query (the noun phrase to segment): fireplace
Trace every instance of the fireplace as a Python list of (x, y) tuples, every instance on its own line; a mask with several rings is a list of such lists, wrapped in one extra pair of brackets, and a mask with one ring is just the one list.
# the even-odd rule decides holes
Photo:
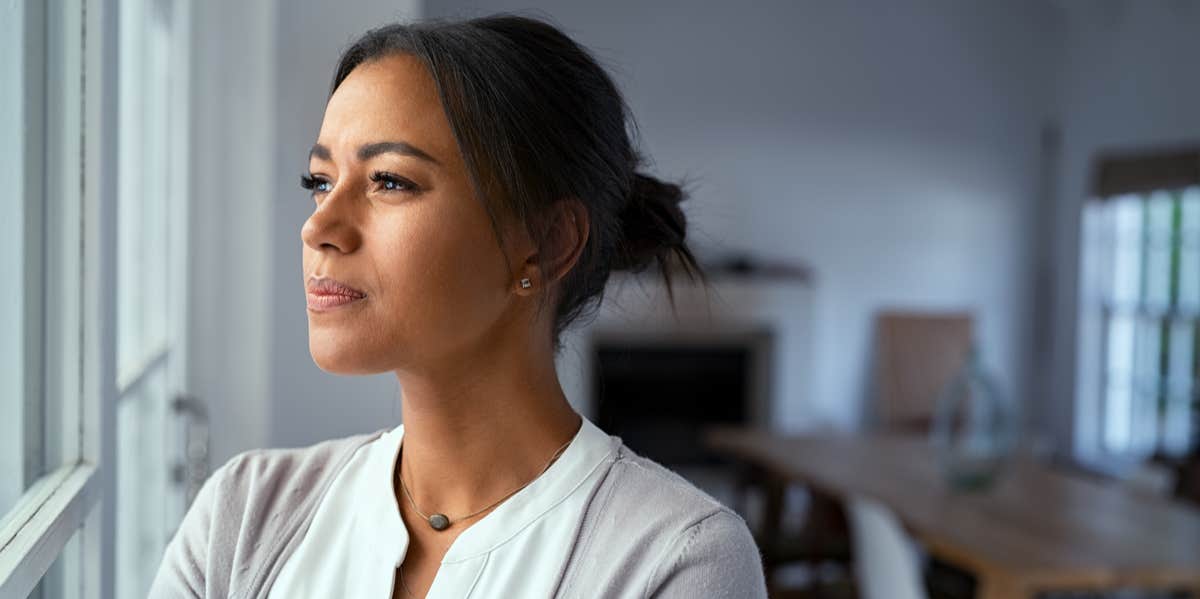
[(724, 463), (704, 449), (701, 438), (706, 427), (723, 425), (756, 427), (786, 433), (810, 429), (828, 420), (822, 416), (825, 405), (811, 394), (811, 312), (813, 288), (809, 276), (780, 269), (735, 269), (709, 268), (709, 286), (691, 284), (683, 276), (675, 279), (673, 299), (658, 279), (614, 272), (594, 320), (568, 331), (556, 363), (562, 387), (573, 407), (607, 432), (621, 438), (633, 451), (669, 467), (729, 506), (742, 501), (736, 487), (741, 474), (736, 464)]
[(730, 326), (723, 329), (707, 329), (703, 333), (680, 331), (599, 331), (591, 338), (591, 392), (596, 424), (610, 434), (619, 435), (630, 448), (642, 455), (672, 468), (719, 466), (719, 461), (704, 449), (701, 436), (707, 427), (719, 425), (765, 426), (768, 420), (769, 388), (773, 335), (768, 328)]

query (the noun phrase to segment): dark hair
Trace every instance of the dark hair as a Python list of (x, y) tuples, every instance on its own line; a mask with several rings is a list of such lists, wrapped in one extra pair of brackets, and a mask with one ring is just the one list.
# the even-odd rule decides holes
[(610, 77), (588, 52), (555, 27), (540, 20), (505, 13), (462, 21), (429, 20), (411, 24), (391, 24), (368, 31), (353, 43), (340, 57), (330, 91), (331, 95), (357, 65), (394, 54), (409, 54), (423, 61), (435, 81), (441, 101), (478, 196), (487, 209), (500, 245), (505, 246), (498, 215), (519, 219), (539, 246), (551, 233), (542, 218), (555, 201), (575, 197), (587, 208), (590, 224), (589, 239), (576, 264), (560, 282), (552, 334), (556, 352), (560, 347), (560, 333), (579, 317), (598, 307), (612, 269), (640, 272), (657, 262), (672, 303), (671, 271), (677, 265), (693, 280), (708, 282), (685, 240), (686, 218), (679, 205), (686, 195), (682, 187), (636, 171), (644, 162), (631, 143), (628, 127), (637, 130), (627, 105)]

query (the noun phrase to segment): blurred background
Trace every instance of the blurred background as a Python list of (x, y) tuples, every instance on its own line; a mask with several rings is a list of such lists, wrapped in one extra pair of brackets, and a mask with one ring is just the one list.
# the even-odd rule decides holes
[(578, 410), (637, 450), (683, 473), (746, 516), (764, 554), (773, 597), (1200, 596), (1200, 2), (1189, 0), (836, 2), (317, 0), (15, 0), (0, 6), (2, 176), (13, 185), (0, 224), (0, 279), (17, 283), (0, 310), (0, 596), (144, 597), (167, 541), (207, 473), (246, 448), (299, 446), (398, 424), (400, 390), (393, 375), (340, 378), (318, 370), (308, 352), (298, 233), (312, 206), (297, 182), (318, 129), (338, 52), (366, 29), (396, 20), (471, 17), (504, 10), (546, 19), (591, 50), (625, 92), (656, 177), (689, 181), (689, 239), (714, 280), (711, 290), (683, 286), (673, 314), (657, 282), (617, 276), (596, 320), (571, 332), (558, 364), (564, 389)]

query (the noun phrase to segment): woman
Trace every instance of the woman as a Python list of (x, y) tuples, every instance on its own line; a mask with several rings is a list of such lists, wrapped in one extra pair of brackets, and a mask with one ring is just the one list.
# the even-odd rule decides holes
[(679, 477), (633, 452), (572, 410), (558, 382), (554, 360), (564, 328), (597, 306), (610, 272), (658, 265), (669, 286), (671, 262), (694, 277), (701, 274), (686, 243), (681, 188), (634, 171), (641, 165), (626, 131), (626, 106), (611, 80), (586, 51), (549, 24), (521, 17), (497, 16), (462, 22), (388, 26), (366, 33), (342, 55), (303, 184), (312, 194), (315, 209), (301, 231), (311, 354), (325, 371), (348, 374), (395, 372), (401, 386), (403, 426), (301, 448), (249, 451), (232, 458), (208, 480), (169, 545), (152, 588), (154, 597), (688, 597), (766, 597), (759, 555), (742, 519)]

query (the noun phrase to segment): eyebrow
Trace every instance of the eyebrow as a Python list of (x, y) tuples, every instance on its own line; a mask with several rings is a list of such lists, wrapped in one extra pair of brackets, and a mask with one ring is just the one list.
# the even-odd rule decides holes
[[(429, 154), (417, 147), (402, 141), (386, 141), (367, 144), (360, 146), (357, 152), (357, 157), (361, 162), (386, 153), (393, 153), (415, 157), (435, 164), (440, 165), (439, 161)], [(314, 157), (324, 160), (331, 160), (331, 151), (327, 147), (317, 143), (311, 148), (309, 156), (310, 160)]]

